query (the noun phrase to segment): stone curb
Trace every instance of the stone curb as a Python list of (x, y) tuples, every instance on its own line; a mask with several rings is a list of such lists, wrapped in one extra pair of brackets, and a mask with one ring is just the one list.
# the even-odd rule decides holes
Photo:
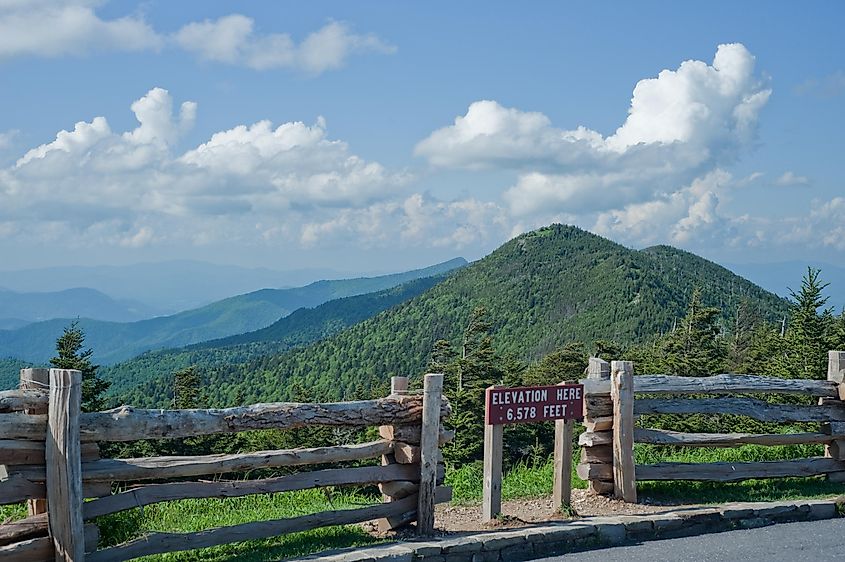
[(557, 555), (592, 547), (598, 548), (629, 542), (681, 537), (739, 529), (759, 527), (778, 523), (838, 518), (845, 496), (836, 499), (749, 503), (731, 503), (707, 507), (683, 508), (656, 514), (632, 516), (590, 517), (568, 521), (544, 523), (506, 531), (491, 531), (419, 541), (404, 541), (371, 547), (327, 552), (298, 559), (325, 562), (501, 562), (522, 561)]

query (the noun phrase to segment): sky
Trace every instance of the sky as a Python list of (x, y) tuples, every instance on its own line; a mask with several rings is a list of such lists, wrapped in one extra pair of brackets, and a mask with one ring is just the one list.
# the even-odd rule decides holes
[(0, 269), (191, 259), (276, 269), (319, 267), (348, 271), (397, 271), (455, 257), (480, 258), (517, 234), (554, 222), (573, 224), (633, 248), (667, 243), (720, 262), (761, 263), (800, 259), (845, 264), (845, 185), (841, 171), (845, 122), (845, 2), (725, 2), (195, 2), (76, 0), (0, 0)]

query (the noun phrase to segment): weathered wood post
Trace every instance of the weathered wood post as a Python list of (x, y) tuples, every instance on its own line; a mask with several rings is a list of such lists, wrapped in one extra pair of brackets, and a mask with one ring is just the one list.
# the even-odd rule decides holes
[[(828, 365), (827, 380), (838, 384), (839, 396), (839, 400), (845, 400), (845, 351), (828, 351)], [(833, 440), (825, 449), (826, 456), (845, 461), (845, 440)], [(841, 422), (832, 422), (827, 425), (829, 430), (834, 434), (841, 433), (845, 427), (845, 423)], [(828, 480), (840, 482), (845, 480), (845, 472), (828, 474)]]
[(555, 420), (554, 465), (553, 503), (556, 510), (568, 509), (571, 505), (571, 484), (573, 433), (575, 420), (570, 419)]
[[(406, 481), (379, 483), (379, 488), (382, 493), (383, 502), (387, 503), (399, 500), (416, 493), (418, 486), (412, 482)], [(407, 394), (409, 386), (409, 378), (402, 376), (392, 376), (390, 396)], [(400, 517), (386, 518), (378, 520), (378, 532), (386, 532), (404, 524), (404, 518)], [(388, 436), (392, 441), (395, 435), (394, 426), (382, 426), (378, 429), (383, 437)], [(394, 453), (382, 455), (381, 462), (382, 466), (392, 465), (397, 463)], [(394, 440), (394, 446), (398, 443)]]
[[(20, 390), (37, 390), (47, 392), (50, 382), (50, 370), (45, 368), (28, 368), (20, 370)], [(31, 516), (47, 512), (47, 500), (46, 499), (33, 499), (27, 500), (27, 505), (28, 515)], [(23, 410), (25, 414), (47, 414), (47, 407), (43, 408), (31, 408)]]
[(423, 536), (432, 534), (434, 530), (435, 516), (435, 493), (437, 485), (437, 470), (439, 458), (440, 422), (443, 386), (443, 374), (426, 374), (424, 383), (422, 428), (420, 442), (420, 477), (418, 499), (418, 509), (417, 534)]
[(839, 400), (845, 400), (845, 351), (828, 351), (828, 367), (827, 380), (838, 383), (839, 387)]
[[(501, 512), (503, 441), (503, 425), (490, 423), (486, 418), (484, 428), (483, 486), (482, 521), (486, 523), (497, 517)], [(504, 385), (495, 385), (488, 387), (488, 391), (493, 388), (500, 388)]]
[[(613, 491), (612, 465), (612, 402), (609, 392), (605, 393), (592, 393), (584, 397), (584, 423), (586, 431), (579, 437), (579, 442), (582, 446), (580, 462), (578, 468), (579, 476), (588, 481), (588, 494), (605, 494)], [(599, 358), (590, 356), (587, 371), (587, 380), (610, 381), (611, 364)]]
[(633, 363), (629, 361), (613, 361), (611, 365), (611, 396), (613, 403), (613, 460), (614, 496), (627, 502), (636, 503), (637, 499), (635, 469), (633, 445), (634, 420), (633, 415), (634, 396)]
[(83, 503), (79, 421), (81, 409), (82, 387), (82, 372), (77, 370), (49, 369), (50, 385), (48, 419), (45, 454), (47, 499), (49, 504), (49, 532), (52, 537), (57, 561), (70, 562), (82, 562), (85, 557), (84, 530), (82, 512)]

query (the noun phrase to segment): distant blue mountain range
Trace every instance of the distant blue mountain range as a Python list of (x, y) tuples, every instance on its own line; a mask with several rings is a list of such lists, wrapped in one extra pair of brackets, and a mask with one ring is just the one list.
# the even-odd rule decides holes
[[(79, 324), (86, 333), (86, 344), (95, 350), (94, 361), (105, 365), (124, 360), (148, 350), (182, 346), (257, 330), (263, 328), (303, 307), (314, 307), (330, 300), (388, 289), (412, 280), (436, 275), (464, 266), (467, 262), (462, 258), (456, 258), (433, 266), (397, 274), (350, 279), (318, 281), (303, 287), (286, 289), (264, 289), (224, 299), (202, 307), (170, 315), (133, 322), (109, 322), (80, 317)], [(30, 324), (14, 330), (0, 330), (0, 358), (10, 357), (35, 363), (45, 363), (54, 353), (56, 339), (72, 319), (83, 316), (77, 312), (64, 317)], [(204, 281), (195, 279), (198, 286)]]

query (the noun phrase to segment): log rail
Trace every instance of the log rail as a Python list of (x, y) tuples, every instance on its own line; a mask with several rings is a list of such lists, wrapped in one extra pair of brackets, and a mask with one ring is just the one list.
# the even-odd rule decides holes
[[(28, 518), (0, 526), (0, 559), (126, 560), (143, 555), (199, 548), (333, 525), (378, 520), (381, 528), (395, 528), (425, 517), (422, 534), (433, 531), (433, 504), (451, 500), (451, 489), (443, 486), (444, 470), (439, 447), (455, 437), (439, 423), (451, 410), (442, 394), (442, 375), (426, 375), (426, 395), (407, 393), (407, 378), (394, 377), (391, 395), (374, 400), (328, 403), (270, 403), (222, 409), (166, 410), (138, 409), (127, 406), (103, 412), (52, 417), (68, 408), (67, 384), (44, 384), (60, 372), (77, 380), (80, 372), (40, 369), (23, 369), (20, 390), (0, 391), (0, 505), (28, 501), (33, 507)], [(364, 486), (377, 484), (383, 491), (385, 503), (354, 509), (329, 511), (274, 521), (262, 521), (189, 533), (153, 533), (121, 545), (97, 551), (96, 517), (171, 500), (232, 497), (293, 491), (326, 486)], [(219, 455), (150, 457), (130, 459), (100, 459), (97, 442), (187, 437), (265, 429), (292, 429), (319, 425), (341, 427), (379, 427), (380, 439), (368, 443)], [(239, 479), (220, 480), (220, 476), (259, 470), (367, 461), (381, 458), (382, 465), (327, 468), (253, 480)], [(76, 481), (70, 489), (54, 481), (69, 478)], [(212, 475), (213, 481), (178, 481)], [(54, 494), (47, 517), (45, 497)], [(111, 491), (114, 482), (123, 482), (117, 494)], [(69, 458), (71, 472), (65, 474), (63, 466)], [(49, 429), (59, 423), (64, 433)], [(67, 499), (64, 489), (74, 492)]]
[[(803, 444), (825, 444), (825, 457), (776, 461), (736, 463), (662, 463), (630, 466), (630, 462), (617, 459), (619, 424), (617, 393), (611, 396), (610, 364), (591, 357), (585, 384), (584, 419), (586, 430), (578, 439), (582, 447), (581, 460), (577, 470), (580, 477), (589, 480), (589, 490), (594, 493), (616, 492), (621, 498), (623, 485), (631, 480), (688, 480), (730, 482), (754, 478), (825, 476), (832, 481), (845, 481), (845, 352), (830, 351), (827, 380), (783, 379), (765, 376), (722, 374), (706, 377), (691, 377), (667, 375), (638, 375), (633, 377), (633, 414), (635, 419), (648, 414), (676, 414), (739, 415), (767, 423), (819, 423), (819, 431), (761, 434), (735, 433), (690, 433), (634, 427), (633, 442), (655, 445), (683, 447), (736, 447), (748, 444), (767, 446)], [(776, 404), (748, 395), (785, 394), (809, 396), (817, 399), (818, 405)]]

